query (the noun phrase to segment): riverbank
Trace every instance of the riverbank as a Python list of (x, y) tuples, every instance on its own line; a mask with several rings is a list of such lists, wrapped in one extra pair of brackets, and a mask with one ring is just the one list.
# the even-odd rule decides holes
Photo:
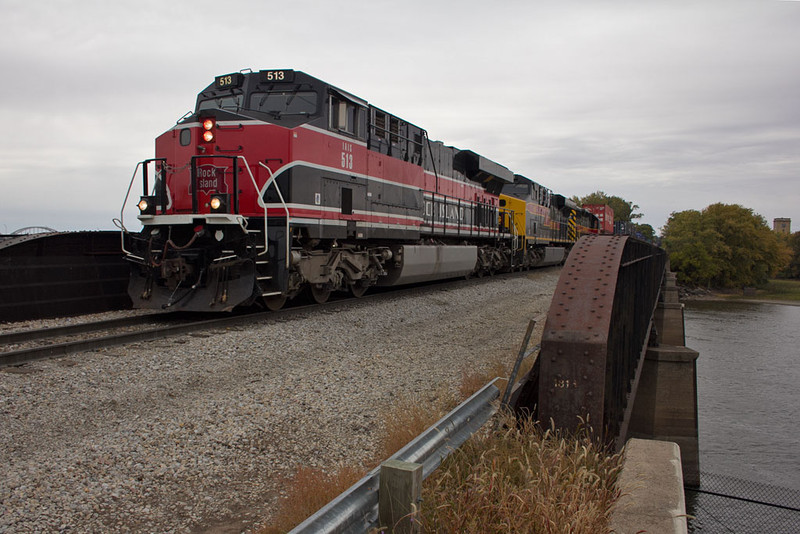
[(733, 289), (729, 290), (679, 287), (681, 301), (700, 300), (735, 301), (758, 303), (777, 304), (800, 306), (800, 280), (771, 280), (762, 288), (755, 288)]

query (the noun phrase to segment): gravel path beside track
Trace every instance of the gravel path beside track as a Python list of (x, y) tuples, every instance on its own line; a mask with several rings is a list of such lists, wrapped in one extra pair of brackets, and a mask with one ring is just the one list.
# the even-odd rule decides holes
[(444, 290), (431, 288), (416, 294), (356, 305), (343, 311), (334, 306), (282, 322), (195, 334), (33, 363), (0, 371), (0, 532), (105, 532), (224, 533), (245, 531), (268, 516), (280, 492), (281, 480), (299, 464), (323, 467), (373, 457), (380, 423), (377, 412), (399, 393), (416, 395), (422, 403), (444, 384), (457, 389), (462, 370), (484, 366), (498, 354), (513, 360), (530, 318), (544, 317), (559, 275), (558, 269), (545, 269), (512, 278), (483, 280)]

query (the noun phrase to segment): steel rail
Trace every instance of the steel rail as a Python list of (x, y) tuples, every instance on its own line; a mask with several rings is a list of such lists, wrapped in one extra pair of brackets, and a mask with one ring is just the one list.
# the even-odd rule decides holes
[(20, 343), (87, 333), (107, 329), (127, 327), (168, 318), (166, 313), (155, 313), (151, 314), (134, 316), (68, 325), (51, 327), (33, 330), (22, 331), (0, 334), (0, 346), (16, 343)]
[(253, 321), (253, 315), (248, 316), (238, 316), (192, 322), (164, 327), (164, 326), (131, 332), (82, 340), (59, 343), (0, 353), (0, 366), (18, 365), (41, 359), (60, 357), (73, 353), (89, 351), (107, 347), (142, 341), (152, 341), (166, 337), (188, 333), (207, 327), (223, 327), (237, 324), (247, 320)]
[[(166, 337), (184, 334), (203, 329), (243, 325), (267, 321), (285, 320), (293, 316), (317, 310), (324, 310), (331, 306), (347, 306), (382, 298), (400, 297), (429, 289), (446, 290), (459, 287), (472, 283), (487, 283), (493, 280), (529, 274), (525, 272), (512, 272), (484, 278), (472, 278), (466, 282), (462, 280), (450, 280), (425, 283), (408, 287), (396, 288), (377, 288), (375, 292), (360, 298), (345, 297), (332, 299), (322, 304), (295, 305), (278, 311), (260, 311), (194, 321), (172, 326), (154, 328), (132, 332), (41, 346), (12, 351), (0, 352), (0, 367), (18, 365), (42, 359), (61, 357), (71, 354), (130, 343), (156, 340)], [(4, 344), (32, 340), (25, 331), (2, 335), (0, 339)], [(59, 327), (28, 332), (36, 336), (53, 337), (44, 332), (62, 330), (62, 335), (83, 333), (75, 330), (67, 333), (70, 327)], [(145, 317), (158, 316), (158, 320), (175, 320), (176, 313), (155, 313)], [(127, 318), (108, 322), (129, 320), (134, 324), (141, 319), (135, 318)], [(91, 331), (91, 326), (104, 322), (98, 321), (86, 325)], [(126, 326), (118, 323), (116, 327)]]

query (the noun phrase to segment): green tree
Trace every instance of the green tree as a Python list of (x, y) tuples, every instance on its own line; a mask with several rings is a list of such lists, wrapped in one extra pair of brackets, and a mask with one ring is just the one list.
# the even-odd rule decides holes
[(781, 276), (788, 278), (800, 278), (800, 232), (796, 232), (787, 236), (782, 236), (782, 238), (790, 256), (789, 262), (786, 268), (781, 272)]
[(643, 236), (645, 240), (652, 242), (655, 240), (655, 231), (650, 224), (642, 224), (634, 223), (635, 231), (639, 233)]
[(669, 255), (671, 268), (677, 272), (679, 280), (684, 283), (726, 288), (762, 285), (788, 263), (788, 255), (775, 233), (771, 231), (763, 217), (739, 205), (728, 205), (719, 203), (708, 206), (701, 212), (690, 210), (671, 214), (663, 231), (663, 243)]
[(685, 284), (702, 285), (710, 285), (712, 279), (716, 277), (721, 269), (717, 259), (718, 251), (723, 245), (721, 235), (713, 229), (704, 224), (702, 212), (694, 210), (681, 211), (683, 212), (672, 213), (662, 232), (662, 241), (669, 255), (671, 269), (675, 271), (680, 282)]
[(643, 213), (635, 213), (639, 206), (618, 196), (607, 195), (604, 191), (597, 191), (583, 197), (573, 196), (571, 199), (579, 205), (592, 204), (609, 205), (614, 211), (614, 221), (619, 221), (628, 222), (642, 217)]

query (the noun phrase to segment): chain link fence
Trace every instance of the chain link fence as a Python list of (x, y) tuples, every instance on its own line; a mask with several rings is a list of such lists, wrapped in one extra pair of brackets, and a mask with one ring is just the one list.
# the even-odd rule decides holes
[(718, 474), (701, 472), (699, 488), (685, 487), (687, 510), (689, 515), (688, 528), (689, 533), (800, 533), (800, 491), (770, 485)]

